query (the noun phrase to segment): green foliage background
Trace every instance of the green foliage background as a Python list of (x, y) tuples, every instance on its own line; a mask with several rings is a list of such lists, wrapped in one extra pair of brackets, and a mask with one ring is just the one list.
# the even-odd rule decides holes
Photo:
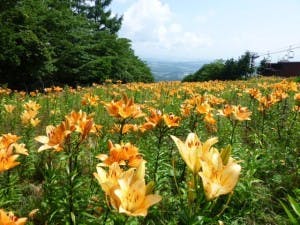
[(247, 78), (250, 74), (254, 72), (254, 65), (252, 64), (251, 57), (252, 57), (251, 53), (247, 51), (237, 60), (235, 60), (232, 58), (225, 61), (223, 60), (217, 60), (212, 63), (206, 64), (193, 74), (186, 76), (183, 80), (183, 82), (204, 81), (213, 80), (235, 80), (243, 78)]
[(0, 17), (0, 84), (7, 84), (9, 88), (28, 90), (48, 86), (61, 84), (76, 85), (87, 85), (95, 82), (100, 83), (107, 79), (118, 80), (125, 82), (139, 81), (150, 82), (154, 80), (150, 70), (143, 61), (136, 56), (131, 48), (130, 40), (118, 37), (117, 33), (121, 26), (122, 17), (112, 15), (108, 8), (112, 0), (96, 0), (92, 1), (78, 0), (21, 0), (7, 1), (1, 0)]

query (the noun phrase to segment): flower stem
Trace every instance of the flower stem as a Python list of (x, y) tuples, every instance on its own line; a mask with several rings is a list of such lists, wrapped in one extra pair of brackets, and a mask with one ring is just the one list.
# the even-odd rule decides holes
[(263, 113), (262, 116), (262, 120), (261, 135), (261, 143), (263, 143), (264, 139), (264, 130), (265, 116), (265, 111), (261, 112)]
[(288, 146), (291, 139), (291, 137), (289, 137), (292, 131), (292, 129), (296, 121), (297, 117), (299, 113), (297, 112), (295, 112), (294, 116), (287, 131), (286, 142), (285, 146)]
[(159, 161), (161, 146), (164, 134), (164, 129), (162, 128), (159, 129), (159, 134), (157, 147), (156, 158), (155, 163), (155, 167), (153, 176), (153, 180), (156, 182), (157, 177), (157, 173)]
[(233, 193), (230, 193), (225, 204), (222, 209), (217, 215), (217, 217), (221, 216), (228, 207), (229, 204), (233, 195)]
[(121, 125), (119, 133), (119, 141), (118, 139), (119, 143), (122, 141), (123, 135), (123, 131), (126, 121), (126, 119), (124, 119), (121, 121)]
[(69, 143), (68, 150), (69, 155), (68, 162), (69, 172), (68, 177), (69, 189), (68, 198), (69, 216), (69, 221), (70, 225), (71, 225), (75, 224), (73, 223), (72, 214), (74, 215), (73, 212), (73, 178), (72, 180), (73, 172), (73, 153)]
[(231, 133), (230, 144), (232, 145), (234, 141), (234, 133), (237, 125), (237, 121), (231, 121), (232, 125), (232, 129)]

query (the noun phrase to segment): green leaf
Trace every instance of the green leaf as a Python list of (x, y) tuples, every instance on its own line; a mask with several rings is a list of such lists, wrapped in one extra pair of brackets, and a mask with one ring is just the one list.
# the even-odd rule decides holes
[(74, 213), (72, 212), (70, 213), (73, 224), (76, 225), (76, 218)]
[(83, 212), (80, 214), (90, 218), (95, 219), (97, 219), (97, 217), (93, 215), (86, 212)]
[(298, 203), (289, 195), (288, 194), (288, 199), (291, 206), (296, 214), (300, 217), (300, 207)]
[(297, 220), (294, 216), (282, 201), (279, 200), (280, 203), (284, 209), (289, 218), (290, 222), (294, 225), (298, 225), (298, 224)]
[(231, 145), (227, 145), (226, 147), (222, 149), (220, 154), (222, 161), (224, 165), (228, 165), (227, 164), (229, 160), (230, 154), (231, 156), (232, 149)]

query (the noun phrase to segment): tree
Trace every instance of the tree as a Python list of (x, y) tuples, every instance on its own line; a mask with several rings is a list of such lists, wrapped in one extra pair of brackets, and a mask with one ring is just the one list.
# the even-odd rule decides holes
[(234, 80), (240, 77), (240, 72), (238, 66), (238, 62), (237, 62), (232, 58), (225, 61), (223, 72), (222, 70), (221, 80)]
[(213, 62), (208, 64), (203, 65), (198, 71), (193, 74), (189, 75), (183, 79), (183, 82), (194, 81), (199, 81), (214, 80), (218, 80), (222, 79), (222, 73), (224, 69), (224, 62), (221, 60), (217, 60)]
[(270, 70), (268, 70), (269, 64), (268, 60), (265, 58), (261, 60), (260, 63), (260, 64), (257, 69), (257, 73), (261, 75), (268, 75), (270, 74)]
[(86, 4), (86, 0), (71, 0), (71, 7), (73, 11), (77, 14), (82, 14), (84, 15), (88, 12), (86, 12), (88, 8), (88, 6)]
[(116, 33), (121, 25), (121, 17), (111, 17), (111, 12), (107, 8), (111, 1), (95, 1), (95, 5), (90, 5), (84, 0), (15, 0), (13, 4), (6, 4), (0, 13), (0, 84), (7, 83), (10, 88), (28, 90), (57, 84), (62, 85), (66, 84), (70, 85), (83, 84), (89, 85), (93, 82), (102, 82), (106, 79), (119, 80), (126, 82), (139, 81), (150, 82), (154, 80), (149, 68), (136, 56), (131, 48), (130, 40), (118, 37)]
[(251, 57), (252, 57), (251, 53), (247, 51), (238, 60), (234, 60), (233, 58), (229, 59), (224, 62), (223, 60), (218, 60), (212, 63), (203, 65), (203, 67), (199, 69), (196, 73), (190, 75), (184, 78), (183, 81), (196, 81), (219, 80), (234, 80), (243, 78), (247, 78), (253, 71), (254, 69), (252, 66), (251, 61)]
[(248, 51), (246, 51), (239, 59), (237, 63), (238, 70), (238, 74), (237, 78), (241, 77), (241, 76), (245, 78), (247, 77), (254, 72), (254, 68), (252, 62), (253, 59), (252, 59), (254, 55), (252, 54)]
[(0, 0), (0, 13), (9, 9), (13, 7), (17, 4), (19, 0), (9, 0), (11, 1), (4, 0)]
[(114, 34), (118, 32), (121, 27), (122, 17), (118, 17), (118, 16), (111, 17), (111, 10), (106, 10), (109, 5), (110, 5), (112, 0), (95, 0), (95, 5), (91, 9), (89, 15), (91, 17), (87, 17), (93, 19), (96, 25), (96, 29), (99, 30), (108, 30), (112, 33)]
[(92, 24), (93, 22), (94, 29), (97, 31), (108, 31), (113, 34), (115, 34), (120, 30), (123, 17), (121, 16), (116, 15), (112, 17), (112, 12), (108, 8), (112, 1), (113, 0), (88, 0), (90, 1), (82, 0), (72, 0), (72, 8), (73, 6), (75, 12), (84, 16), (89, 19)]
[[(53, 68), (51, 61), (51, 49), (44, 40), (43, 33), (39, 27), (33, 21), (37, 21), (36, 13), (43, 9), (43, 3), (40, 3), (27, 0), (29, 1), (19, 1), (15, 4), (10, 4), (9, 7), (4, 10), (0, 13), (0, 34), (1, 32), (0, 41), (0, 83), (7, 83), (10, 87), (15, 88), (29, 89), (33, 82), (38, 82), (46, 74), (51, 72)], [(33, 5), (35, 10), (31, 13), (31, 17), (29, 17), (28, 6)]]

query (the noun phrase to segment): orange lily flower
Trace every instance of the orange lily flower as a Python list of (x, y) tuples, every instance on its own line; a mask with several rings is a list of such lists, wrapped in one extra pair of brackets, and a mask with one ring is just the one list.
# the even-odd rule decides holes
[(105, 106), (109, 114), (114, 117), (119, 118), (125, 119), (129, 118), (133, 118), (133, 119), (137, 118), (142, 117), (145, 115), (141, 110), (140, 106), (134, 103), (134, 102), (133, 98), (128, 99), (128, 98), (125, 94), (122, 99), (116, 102), (112, 101), (111, 103), (105, 103)]
[(298, 102), (300, 102), (300, 93), (296, 93), (294, 96), (294, 100)]
[(24, 110), (21, 115), (21, 117), (20, 115), (22, 123), (28, 125), (26, 124), (31, 124), (31, 120), (34, 119), (35, 119), (35, 118), (38, 113), (38, 111), (30, 110)]
[(109, 166), (109, 169), (107, 173), (102, 167), (98, 166), (96, 167), (97, 171), (93, 173), (94, 176), (97, 180), (105, 194), (110, 197), (110, 201), (111, 205), (116, 205), (120, 204), (117, 198), (114, 193), (114, 191), (118, 186), (118, 179), (119, 179), (123, 176), (124, 172), (120, 167), (118, 163), (113, 163), (113, 164)]
[(110, 140), (108, 143), (109, 152), (109, 156), (105, 154), (101, 154), (95, 157), (99, 159), (104, 162), (103, 163), (99, 165), (109, 166), (116, 162), (120, 165), (127, 165), (131, 167), (138, 167), (139, 165), (143, 160), (142, 156), (138, 153), (138, 148), (133, 145), (130, 143), (123, 144), (123, 143), (114, 145)]
[(55, 86), (52, 88), (54, 92), (62, 92), (63, 90), (63, 88), (58, 86)]
[(212, 148), (206, 156), (205, 160), (201, 160), (201, 165), (202, 171), (199, 172), (200, 177), (201, 176), (206, 197), (210, 200), (214, 199), (221, 195), (227, 194), (232, 192), (237, 183), (240, 174), (241, 166), (237, 164), (233, 158), (229, 157), (227, 163), (225, 163), (217, 149)]
[(296, 105), (295, 107), (294, 105), (293, 111), (298, 112), (300, 112), (300, 106)]
[(152, 129), (161, 123), (162, 120), (163, 122), (163, 116), (161, 111), (159, 110), (151, 109), (150, 116), (145, 118), (147, 122), (142, 125), (139, 129), (142, 131), (140, 132), (145, 132), (146, 130), (150, 130)]
[(261, 97), (261, 91), (260, 93), (259, 89), (253, 88), (251, 88), (246, 91), (252, 98), (256, 98), (256, 99), (260, 97)]
[(147, 122), (145, 123), (139, 127), (139, 130), (143, 133), (148, 130), (152, 130), (155, 126), (156, 125), (150, 122)]
[(300, 112), (300, 93), (298, 93), (294, 95), (295, 105), (293, 110), (297, 112)]
[(18, 144), (17, 141), (19, 137), (15, 135), (13, 135), (9, 133), (9, 134), (2, 135), (0, 138), (0, 172), (8, 170), (20, 164), (21, 163), (16, 161), (16, 160), (19, 156), (19, 154), (28, 155), (28, 152), (24, 144)]
[(201, 165), (201, 158), (205, 158), (207, 153), (214, 144), (217, 143), (218, 139), (216, 138), (212, 138), (208, 139), (205, 143), (202, 144), (198, 137), (195, 133), (189, 133), (185, 142), (184, 144), (180, 139), (176, 137), (171, 135), (171, 137), (175, 143), (178, 149), (181, 156), (187, 165), (195, 175), (197, 173), (200, 171)]
[(4, 109), (5, 107), (6, 112), (11, 113), (12, 113), (16, 106), (9, 104), (4, 104)]
[(38, 118), (32, 118), (31, 120), (30, 118), (30, 123), (32, 127), (36, 127), (40, 122), (40, 119)]
[(50, 88), (44, 88), (44, 92), (46, 93), (50, 93), (52, 90), (51, 86)]
[(278, 100), (275, 96), (271, 94), (272, 95), (264, 96), (257, 98), (258, 102), (259, 100), (259, 105), (258, 110), (261, 111), (265, 111), (265, 110), (270, 108), (273, 105), (278, 102)]
[(249, 111), (247, 107), (243, 107), (239, 105), (240, 106), (234, 106), (233, 109), (233, 117), (234, 119), (239, 121), (250, 120), (250, 115), (251, 117), (252, 112)]
[(25, 218), (18, 218), (11, 212), (6, 212), (2, 209), (0, 209), (0, 225), (22, 225), (26, 224), (27, 220), (27, 218), (23, 217)]
[(164, 113), (163, 118), (165, 123), (169, 128), (173, 127), (177, 127), (179, 126), (180, 118), (181, 117), (176, 116), (172, 113), (171, 113), (167, 115), (165, 114)]
[(11, 89), (5, 88), (0, 87), (0, 94), (4, 94), (8, 95), (13, 91)]
[(222, 110), (218, 110), (218, 115), (220, 115), (226, 117), (230, 117), (233, 111), (233, 107), (230, 105), (226, 104)]
[(225, 102), (225, 100), (221, 98), (219, 98), (213, 95), (207, 95), (208, 102), (212, 105), (217, 105), (221, 104)]
[(191, 112), (191, 111), (193, 108), (193, 106), (186, 104), (182, 104), (180, 109), (181, 113), (182, 116), (186, 117), (190, 116)]
[(79, 132), (81, 135), (81, 139), (85, 139), (90, 132), (94, 133), (101, 127), (97, 126), (97, 128), (94, 123), (92, 118), (88, 116), (87, 115), (84, 111), (83, 113), (81, 110), (78, 112), (72, 111), (68, 116), (67, 114), (66, 119), (69, 130), (73, 132), (74, 131)]
[(150, 116), (145, 118), (147, 122), (153, 123), (156, 126), (161, 122), (163, 118), (162, 113), (160, 110), (151, 110), (150, 115)]
[(86, 93), (82, 98), (81, 104), (82, 103), (84, 105), (97, 106), (99, 101), (99, 97), (95, 95), (89, 94), (91, 93)]
[(144, 180), (145, 172), (145, 161), (142, 161), (136, 169), (132, 168), (124, 172), (116, 162), (109, 166), (109, 171), (107, 172), (102, 168), (98, 166), (97, 171), (94, 175), (100, 185), (105, 193), (109, 198), (110, 205), (121, 213), (124, 213), (130, 216), (146, 216), (148, 209), (151, 205), (155, 204), (161, 200), (161, 196), (154, 194), (149, 194), (153, 183), (146, 185)]
[(27, 110), (30, 110), (37, 111), (41, 108), (40, 104), (39, 104), (34, 101), (29, 100), (28, 102), (24, 104), (24, 108)]
[(288, 97), (288, 94), (282, 90), (280, 89), (275, 90), (273, 93), (272, 91), (272, 95), (279, 101), (283, 101), (282, 100)]
[(19, 137), (16, 135), (15, 135), (8, 133), (9, 134), (5, 134), (0, 137), (0, 144), (1, 148), (9, 148), (10, 145), (16, 142), (21, 138)]
[(216, 124), (216, 120), (214, 118), (212, 113), (210, 113), (212, 112), (208, 113), (205, 115), (204, 120), (205, 122), (211, 125), (215, 125)]
[(47, 136), (39, 136), (35, 138), (35, 140), (43, 144), (38, 150), (38, 152), (40, 152), (47, 149), (53, 149), (58, 152), (63, 150), (63, 146), (66, 138), (71, 132), (70, 130), (67, 130), (66, 123), (64, 122), (62, 122), (59, 126), (55, 127), (51, 125), (47, 126), (46, 128), (46, 132)]
[(228, 118), (230, 118), (234, 120), (242, 121), (246, 120), (250, 120), (250, 115), (251, 117), (252, 112), (249, 111), (247, 107), (243, 107), (239, 105), (238, 106), (232, 105), (225, 105), (223, 110), (218, 110), (219, 113), (217, 114)]
[(144, 177), (145, 171), (145, 161), (135, 170), (131, 169), (131, 170), (125, 172), (121, 179), (118, 179), (119, 186), (113, 191), (118, 200), (114, 202), (120, 203), (112, 206), (117, 209), (120, 213), (124, 213), (130, 216), (146, 216), (148, 212), (148, 208), (153, 205), (157, 203), (162, 199), (160, 195), (154, 194), (148, 194), (149, 187), (145, 183)]
[(200, 114), (208, 114), (211, 110), (212, 112), (212, 108), (208, 102), (203, 102), (203, 103), (199, 105), (196, 107), (196, 111)]
[[(122, 134), (126, 134), (130, 132), (131, 131), (137, 132), (139, 129), (139, 127), (135, 124), (125, 124), (124, 126), (123, 124), (122, 130)], [(121, 124), (114, 124), (114, 125), (111, 131), (113, 133), (120, 133), (121, 128)]]

